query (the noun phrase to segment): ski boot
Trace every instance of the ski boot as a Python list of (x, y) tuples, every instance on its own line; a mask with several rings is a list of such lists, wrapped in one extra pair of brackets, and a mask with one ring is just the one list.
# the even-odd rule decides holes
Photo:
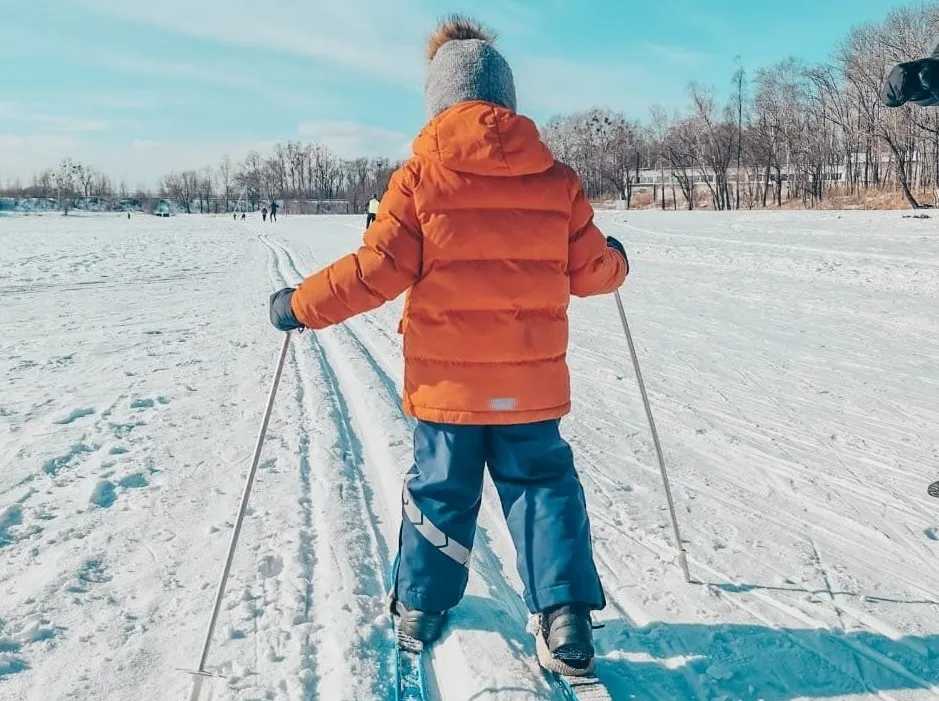
[(413, 652), (421, 652), (425, 647), (437, 641), (441, 635), (446, 619), (447, 612), (437, 613), (431, 613), (409, 608), (396, 599), (392, 606), (392, 615), (397, 618), (396, 628), (398, 645), (403, 649)]
[(536, 619), (536, 646), (539, 662), (546, 670), (573, 677), (593, 676), (595, 667), (592, 623), (589, 607), (581, 604), (567, 604), (550, 608), (542, 613)]

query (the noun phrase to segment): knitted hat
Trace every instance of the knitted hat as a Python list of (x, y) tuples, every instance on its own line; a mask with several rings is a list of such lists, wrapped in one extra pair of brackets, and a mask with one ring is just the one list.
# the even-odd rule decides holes
[(515, 111), (517, 106), (513, 74), (506, 60), (494, 47), (495, 36), (475, 21), (455, 14), (446, 20), (431, 34), (428, 45), (428, 56), (429, 64), (425, 89), (425, 103), (428, 114), (432, 118), (459, 102), (479, 100), (496, 104)]

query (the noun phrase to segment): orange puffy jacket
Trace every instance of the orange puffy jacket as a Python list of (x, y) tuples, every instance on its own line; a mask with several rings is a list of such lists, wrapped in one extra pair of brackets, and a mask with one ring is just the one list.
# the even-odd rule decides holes
[(404, 334), (405, 377), (404, 410), (424, 421), (458, 424), (515, 424), (560, 418), (570, 410), (570, 382), (567, 362), (569, 297), (610, 293), (622, 284), (628, 271), (625, 259), (611, 248), (593, 222), (593, 211), (573, 170), (555, 161), (531, 120), (483, 101), (459, 103), (432, 120), (414, 142), (415, 156), (394, 173), (374, 224), (367, 230), (362, 248), (304, 281), (292, 297), (291, 308), (300, 323), (317, 330), (373, 309), (411, 288), (399, 330)]

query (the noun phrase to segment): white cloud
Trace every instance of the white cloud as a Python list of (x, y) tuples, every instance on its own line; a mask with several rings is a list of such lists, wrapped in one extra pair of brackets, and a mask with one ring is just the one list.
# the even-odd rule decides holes
[(261, 6), (252, 0), (162, 0), (159, 4), (140, 0), (73, 0), (85, 8), (129, 21), (144, 23), (161, 29), (231, 45), (244, 46), (310, 57), (337, 68), (350, 70), (414, 90), (419, 89), (422, 70), (421, 38), (433, 21), (407, 0), (389, 3), (384, 0), (304, 0), (270, 0)]
[(3, 183), (16, 178), (26, 181), (44, 169), (55, 167), (65, 157), (94, 166), (108, 173), (115, 182), (125, 181), (131, 188), (138, 185), (155, 186), (159, 178), (167, 172), (217, 166), (223, 156), (228, 155), (235, 161), (242, 160), (250, 149), (269, 154), (275, 143), (271, 141), (161, 142), (140, 140), (104, 143), (100, 141), (70, 136), (26, 136), (0, 133), (0, 153), (4, 154), (0, 167), (0, 179)]
[(410, 143), (413, 137), (403, 133), (351, 122), (315, 120), (301, 123), (298, 127), (298, 133), (305, 138), (327, 146), (343, 158), (383, 155), (394, 158), (406, 157), (410, 151)]
[[(139, 138), (125, 141), (101, 140), (96, 134), (66, 134), (28, 135), (0, 133), (0, 179), (3, 183), (15, 179), (26, 181), (46, 168), (55, 168), (65, 156), (107, 172), (115, 182), (125, 181), (131, 188), (138, 185), (155, 186), (160, 177), (168, 172), (217, 166), (223, 156), (229, 156), (237, 163), (250, 151), (255, 150), (266, 156), (275, 146), (274, 140), (162, 141)], [(306, 139), (327, 145), (342, 157), (385, 155), (392, 158), (403, 158), (409, 155), (410, 136), (399, 132), (349, 122), (333, 121), (307, 121), (298, 126), (298, 135)], [(8, 103), (0, 103), (0, 112), (8, 108)]]
[(28, 125), (33, 130), (45, 132), (99, 132), (106, 131), (112, 126), (109, 121), (101, 119), (92, 119), (62, 115), (47, 114), (40, 111), (36, 111), (21, 103), (13, 102), (0, 102), (0, 122), (9, 122)]
[(582, 63), (568, 60), (542, 56), (538, 57), (525, 57), (515, 61), (514, 69), (521, 113), (540, 112), (539, 116), (574, 110), (584, 110), (594, 106), (608, 107), (625, 110), (632, 118), (644, 118), (656, 92), (652, 90), (652, 74), (644, 66), (623, 61)]
[(74, 150), (78, 142), (74, 137), (54, 135), (41, 136), (33, 135), (28, 136), (0, 133), (0, 153), (4, 154), (0, 166), (0, 179), (4, 183), (17, 179), (25, 182), (45, 168), (55, 167), (67, 153)]
[(4, 150), (5, 156), (11, 151), (18, 149), (35, 149), (35, 153), (40, 154), (45, 153), (50, 154), (54, 153), (61, 155), (62, 150), (73, 148), (79, 142), (72, 136), (47, 136), (25, 135), (0, 134), (0, 150)]

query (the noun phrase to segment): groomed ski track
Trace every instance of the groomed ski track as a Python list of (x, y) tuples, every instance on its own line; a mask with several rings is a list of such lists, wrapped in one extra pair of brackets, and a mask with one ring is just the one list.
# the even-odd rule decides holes
[[(648, 213), (601, 213), (600, 227), (627, 242), (634, 268), (623, 294), (670, 468), (695, 584), (685, 585), (676, 565), (655, 456), (612, 299), (574, 300), (571, 311), (572, 414), (564, 422), (591, 510), (596, 558), (610, 604), (600, 616), (598, 674), (615, 700), (939, 701), (939, 502), (925, 495), (939, 468), (939, 243), (932, 222), (906, 222), (895, 213)], [(276, 226), (209, 217), (123, 221), (105, 217), (5, 219), (0, 234), (0, 367), (7, 382), (0, 401), (0, 590), (0, 699), (179, 699), (204, 628), (279, 338), (266, 324), (266, 295), (352, 250), (362, 238), (360, 217), (284, 217)], [(394, 698), (394, 645), (385, 597), (397, 540), (402, 479), (411, 462), (411, 422), (400, 409), (402, 370), (398, 301), (331, 330), (295, 334), (210, 660), (219, 678), (212, 701), (388, 701)], [(467, 594), (442, 641), (425, 658), (426, 697), (434, 701), (572, 699), (536, 665), (511, 544), (494, 490), (487, 484)], [(60, 302), (69, 299), (66, 317), (42, 339), (22, 325)]]

